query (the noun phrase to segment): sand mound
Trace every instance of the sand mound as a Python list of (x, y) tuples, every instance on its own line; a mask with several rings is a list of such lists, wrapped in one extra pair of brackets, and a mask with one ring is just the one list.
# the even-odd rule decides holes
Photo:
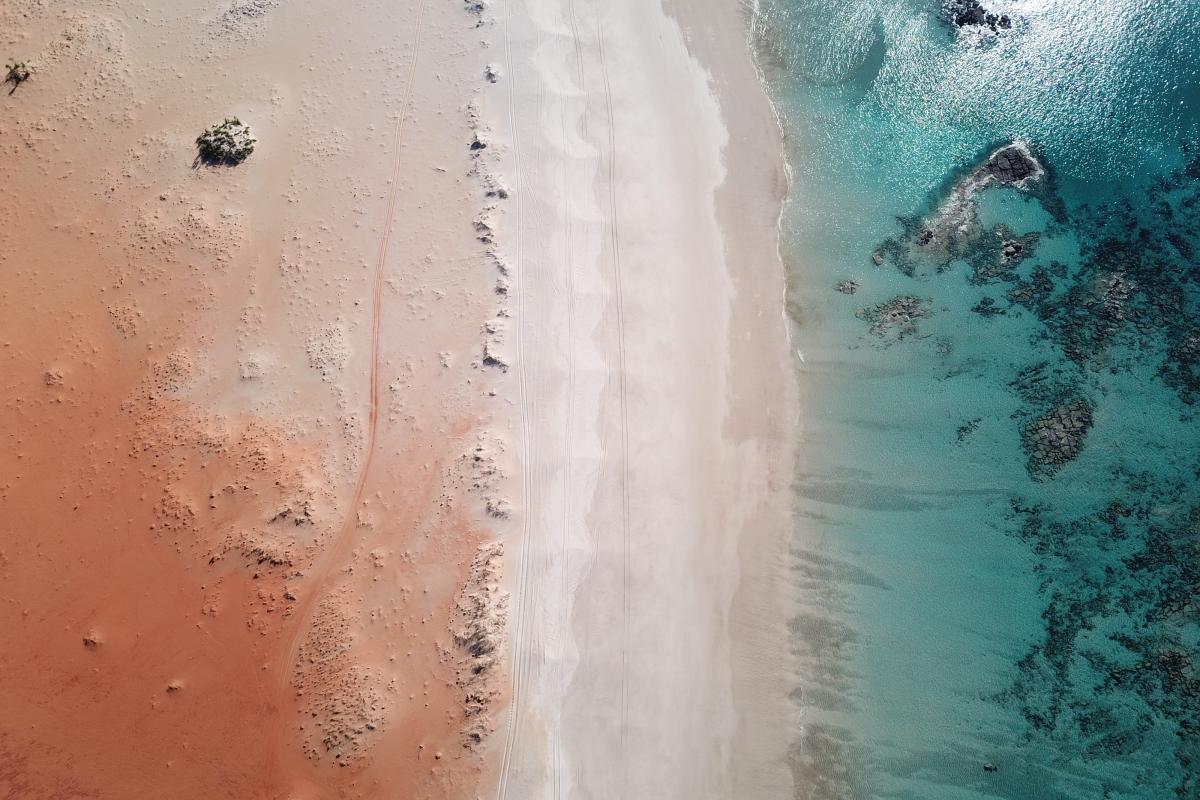
[(489, 712), (499, 695), (497, 680), (507, 621), (509, 594), (501, 589), (503, 550), (503, 543), (491, 542), (481, 545), (471, 564), (468, 579), (457, 597), (451, 629), (459, 651), (460, 665), (457, 672), (457, 685), (463, 692), (463, 705), (466, 717), (463, 739), (465, 746), (477, 747), (495, 727)]
[(293, 676), (302, 722), (300, 727), (306, 752), (312, 759), (329, 759), (341, 766), (351, 765), (367, 754), (373, 737), (383, 727), (391, 705), (385, 692), (381, 673), (356, 662), (352, 636), (352, 617), (344, 611), (336, 596), (322, 599), (311, 620), (299, 648)]

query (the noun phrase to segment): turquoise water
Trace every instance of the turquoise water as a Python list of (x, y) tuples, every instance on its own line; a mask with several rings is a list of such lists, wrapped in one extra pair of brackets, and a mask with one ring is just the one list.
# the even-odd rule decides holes
[[(1200, 199), (1200, 0), (984, 2), (1014, 22), (1008, 31), (950, 24), (937, 0), (762, 0), (757, 26), (761, 61), (785, 121), (795, 181), (784, 230), (791, 271), (789, 306), (804, 404), (797, 483), (794, 577), (803, 603), (792, 624), (801, 675), (795, 696), (804, 731), (792, 751), (802, 798), (1010, 798), (1200, 798)], [(996, 181), (970, 190), (990, 154), (1018, 140), (1045, 173), (1018, 186)]]

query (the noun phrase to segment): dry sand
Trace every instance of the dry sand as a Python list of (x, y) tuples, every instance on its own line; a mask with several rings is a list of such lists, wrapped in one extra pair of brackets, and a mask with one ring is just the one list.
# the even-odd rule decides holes
[[(470, 100), (486, 84), (469, 13), (454, 3), (289, 3), (265, 1), (159, 3), (81, 1), (0, 6), (1, 49), (33, 63), (34, 76), (2, 100), (0, 176), (7, 198), (0, 227), (4, 428), (0, 530), (0, 697), (0, 795), (18, 797), (471, 797), (484, 757), (472, 738), (490, 729), (505, 668), (486, 657), (504, 614), (496, 566), (476, 551), (494, 536), (482, 484), (498, 480), (475, 451), (505, 407), (484, 361), (485, 325), (502, 305), (496, 265), (475, 233), (476, 216), (488, 201), (472, 157)], [(253, 157), (239, 167), (196, 167), (193, 138), (228, 114), (249, 122), (259, 141)]]
[(792, 796), (785, 751), (789, 741), (784, 578), (792, 415), (795, 408), (781, 304), (784, 279), (777, 252), (777, 217), (786, 185), (775, 118), (757, 81), (736, 4), (712, 1), (678, 2), (667, 9), (639, 0), (588, 3), (565, 0), (521, 0), (482, 11), (500, 77), (483, 104), (512, 194), (496, 230), (502, 253), (516, 274), (518, 417), (524, 512), (510, 552), (512, 693), (497, 793), (498, 798), (782, 798)]
[[(2, 54), (31, 62), (34, 77), (0, 98), (0, 263), (5, 447), (0, 452), (0, 794), (16, 797), (131, 798), (788, 797), (783, 558), (792, 399), (774, 228), (783, 184), (776, 127), (745, 50), (743, 22), (731, 3), (555, 0), (381, 2), (182, 0), (157, 7), (128, 0), (35, 1), (0, 6)], [(193, 139), (204, 127), (234, 114), (253, 127), (258, 149), (237, 168), (195, 165)]]

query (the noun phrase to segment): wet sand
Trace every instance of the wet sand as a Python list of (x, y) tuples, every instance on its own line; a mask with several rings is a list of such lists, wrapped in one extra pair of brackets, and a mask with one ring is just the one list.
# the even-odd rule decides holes
[[(34, 76), (0, 101), (0, 180), (8, 191), (0, 225), (4, 438), (0, 459), (0, 697), (0, 788), (17, 796), (309, 798), (342, 797), (789, 797), (784, 558), (792, 398), (775, 231), (783, 179), (777, 128), (745, 49), (744, 22), (733, 4), (680, 1), (665, 12), (652, 3), (362, 3), (184, 0), (163, 11), (120, 0), (0, 8), (3, 51), (32, 64)], [(253, 128), (257, 151), (238, 167), (194, 164), (196, 134), (234, 114)]]

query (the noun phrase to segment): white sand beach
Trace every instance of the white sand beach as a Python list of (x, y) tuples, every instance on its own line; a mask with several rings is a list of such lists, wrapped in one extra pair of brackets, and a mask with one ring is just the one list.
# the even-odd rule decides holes
[(515, 439), (520, 440), (524, 489), (516, 562), (508, 564), (512, 593), (512, 695), (497, 797), (788, 797), (785, 633), (781, 583), (786, 538), (791, 396), (775, 226), (785, 182), (775, 122), (750, 63), (740, 9), (724, 3), (680, 3), (665, 10), (650, 2), (591, 4), (535, 0), (483, 12), (493, 25), (501, 82), (487, 92), (484, 106), (512, 193), (498, 228), (500, 250), (514, 269), (517, 311)]

